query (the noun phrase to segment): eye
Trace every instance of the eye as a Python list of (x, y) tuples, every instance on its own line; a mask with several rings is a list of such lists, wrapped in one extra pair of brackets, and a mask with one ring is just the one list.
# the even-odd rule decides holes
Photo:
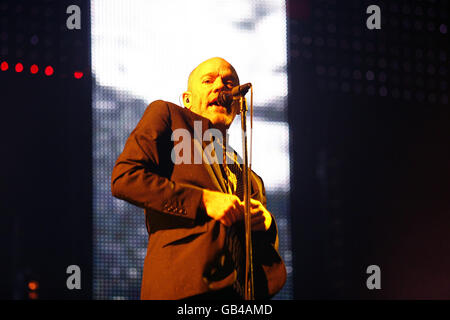
[(211, 84), (212, 83), (212, 79), (211, 78), (207, 78), (203, 80), (202, 83), (207, 84)]

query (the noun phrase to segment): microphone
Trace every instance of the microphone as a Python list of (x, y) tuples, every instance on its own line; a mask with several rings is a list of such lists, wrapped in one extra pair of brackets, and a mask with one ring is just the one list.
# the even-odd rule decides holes
[(243, 96), (247, 93), (251, 86), (251, 83), (247, 83), (245, 84), (236, 86), (230, 90), (222, 91), (219, 94), (218, 99), (218, 103), (223, 106), (228, 106), (232, 104), (233, 98), (239, 96)]

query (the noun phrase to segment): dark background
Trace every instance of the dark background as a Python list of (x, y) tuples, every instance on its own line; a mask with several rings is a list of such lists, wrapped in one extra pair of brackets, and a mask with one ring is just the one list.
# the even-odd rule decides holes
[[(294, 254), (295, 298), (408, 299), (450, 298), (450, 234), (450, 207), (449, 203), (450, 175), (448, 81), (448, 1), (288, 1), (289, 31), (289, 116), (292, 142), (291, 149), (294, 163), (292, 171), (292, 237)], [(373, 263), (381, 268), (381, 290), (368, 290), (366, 286), (366, 268)], [(366, 25), (366, 9), (372, 3), (381, 8), (381, 30), (367, 30)]]
[[(1, 230), (0, 299), (29, 299), (28, 281), (38, 281), (40, 287), (36, 291), (38, 299), (89, 299), (92, 295), (92, 186), (91, 171), (92, 153), (90, 53), (89, 1), (20, 1), (0, 1), (0, 31), (1, 43), (0, 60), (9, 62), (9, 69), (0, 73), (2, 122), (0, 127), (3, 144), (1, 160), (1, 179), (0, 226)], [(66, 29), (66, 8), (72, 4), (79, 5), (82, 10), (81, 31), (75, 31)], [(81, 268), (81, 290), (68, 290), (66, 286), (66, 267), (74, 264)], [(54, 74), (47, 77), (43, 71), (46, 66), (53, 66)], [(14, 71), (16, 62), (22, 62), (24, 69), (20, 74)], [(37, 74), (30, 74), (31, 64), (37, 64), (40, 70)], [(84, 75), (80, 80), (74, 77), (74, 71), (81, 71)]]
[[(449, 212), (450, 170), (448, 83), (448, 4), (444, 1), (292, 1), (287, 1), (289, 96), (289, 121), (291, 133), (291, 217), (295, 299), (385, 299), (450, 298)], [(27, 283), (31, 280), (39, 280), (38, 299), (88, 299), (92, 297), (92, 85), (90, 56), (89, 1), (0, 1), (0, 62), (9, 61), (9, 69), (0, 73), (2, 123), (0, 127), (3, 144), (1, 167), (0, 235), (1, 239), (0, 299), (30, 299)], [(72, 4), (78, 4), (82, 11), (82, 30), (67, 30), (65, 8)], [(65, 269), (72, 264), (78, 264), (82, 271), (82, 290), (67, 290)], [(381, 7), (382, 30), (368, 30), (366, 8), (373, 3)], [(381, 268), (381, 290), (368, 290), (366, 268), (374, 264)], [(51, 76), (28, 73), (33, 62), (41, 67), (51, 64), (56, 72)], [(14, 72), (14, 64), (20, 60), (26, 69), (21, 73)], [(84, 71), (82, 79), (74, 79), (73, 71)]]

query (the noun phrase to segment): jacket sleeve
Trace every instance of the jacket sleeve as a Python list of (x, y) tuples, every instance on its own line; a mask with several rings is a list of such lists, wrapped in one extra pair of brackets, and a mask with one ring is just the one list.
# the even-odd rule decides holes
[[(258, 231), (254, 232), (256, 238), (255, 241), (258, 242), (265, 242), (265, 241), (270, 243), (274, 246), (275, 250), (278, 250), (279, 243), (278, 230), (276, 221), (275, 217), (271, 212), (272, 218), (272, 223), (267, 231)], [(257, 174), (252, 171), (252, 173), (257, 181), (259, 192), (258, 191), (259, 196), (259, 200), (263, 206), (267, 208), (267, 200), (266, 193), (263, 180)]]
[[(255, 231), (252, 235), (254, 261), (258, 263), (255, 266), (255, 295), (256, 299), (267, 299), (272, 297), (281, 290), (287, 279), (287, 273), (285, 264), (279, 252), (279, 244), (278, 229), (274, 215), (272, 213), (272, 221), (271, 225), (267, 231)], [(260, 201), (266, 208), (267, 200), (264, 185), (262, 179), (258, 177), (259, 178), (258, 182), (260, 193)], [(261, 270), (263, 270), (264, 277), (261, 279)]]
[(162, 148), (159, 144), (169, 142), (171, 133), (171, 120), (169, 107), (166, 102), (158, 100), (148, 106), (142, 118), (129, 137), (122, 152), (116, 162), (112, 172), (112, 195), (120, 199), (125, 200), (139, 207), (152, 209), (162, 213), (178, 216), (195, 220), (202, 200), (202, 189), (194, 186), (175, 182), (166, 177), (157, 174), (159, 166), (167, 164), (161, 164), (160, 161), (170, 161), (170, 155), (160, 155), (158, 151)]

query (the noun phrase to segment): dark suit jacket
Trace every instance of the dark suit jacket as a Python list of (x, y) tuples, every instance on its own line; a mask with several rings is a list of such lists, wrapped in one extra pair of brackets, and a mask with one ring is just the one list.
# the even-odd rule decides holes
[[(113, 195), (145, 209), (149, 239), (143, 274), (141, 293), (141, 299), (180, 299), (212, 290), (204, 280), (205, 270), (223, 249), (226, 237), (226, 227), (217, 221), (210, 219), (202, 207), (202, 189), (206, 189), (225, 192), (225, 186), (219, 165), (206, 163), (198, 164), (174, 164), (170, 156), (175, 142), (170, 138), (175, 129), (185, 129), (190, 133), (191, 155), (194, 160), (194, 151), (206, 146), (194, 138), (194, 121), (200, 121), (202, 125), (202, 134), (212, 126), (209, 120), (190, 111), (168, 102), (158, 100), (149, 105), (140, 121), (129, 137), (122, 153), (117, 160), (112, 173), (112, 191)], [(269, 295), (278, 292), (284, 284), (286, 277), (285, 267), (277, 252), (278, 240), (275, 219), (273, 225), (267, 232), (254, 232), (253, 243), (257, 246), (262, 246), (261, 252), (268, 252), (272, 258), (267, 260), (263, 268), (268, 271), (269, 280), (273, 280), (267, 289)], [(262, 181), (256, 174), (251, 173), (252, 197), (267, 205)]]

